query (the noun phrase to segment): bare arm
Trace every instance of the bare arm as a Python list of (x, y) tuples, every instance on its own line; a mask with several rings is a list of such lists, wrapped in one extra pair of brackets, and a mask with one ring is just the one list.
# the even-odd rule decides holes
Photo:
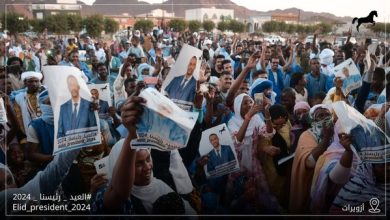
[(132, 96), (131, 98), (128, 98), (126, 102), (122, 108), (122, 116), (123, 124), (129, 132), (128, 136), (125, 139), (119, 156), (114, 168), (112, 176), (112, 180), (109, 186), (104, 195), (104, 207), (111, 210), (115, 210), (123, 204), (130, 196), (135, 176), (135, 161), (136, 151), (132, 149), (130, 143), (132, 139), (136, 138), (136, 125), (139, 118), (142, 114), (142, 110), (141, 103), (145, 103), (145, 100), (140, 97), (136, 96)]
[(287, 69), (291, 66), (293, 59), (293, 58), (295, 51), (295, 45), (291, 45), (290, 55), (288, 61), (283, 67), (283, 71), (287, 71)]
[(241, 84), (244, 80), (246, 77), (249, 72), (250, 74), (251, 69), (255, 67), (256, 63), (256, 58), (254, 55), (256, 54), (253, 54), (249, 59), (247, 65), (239, 75), (232, 85), (228, 92), (226, 100), (226, 105), (230, 107), (231, 106), (233, 106), (234, 102), (235, 95), (239, 89)]

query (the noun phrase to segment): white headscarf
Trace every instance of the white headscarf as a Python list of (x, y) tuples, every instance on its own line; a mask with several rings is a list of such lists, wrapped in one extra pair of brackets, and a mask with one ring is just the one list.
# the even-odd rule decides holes
[[(152, 178), (150, 184), (146, 186), (139, 186), (133, 185), (131, 194), (141, 200), (143, 205), (145, 209), (148, 213), (152, 213), (153, 203), (160, 197), (174, 191), (167, 184), (160, 180), (154, 177), (152, 171)], [(173, 177), (178, 193), (188, 193), (192, 191), (192, 187), (191, 181), (189, 179), (188, 172), (186, 176), (181, 168), (179, 161), (181, 158), (178, 152), (171, 152), (171, 160), (170, 171)], [(123, 147), (123, 143), (125, 139), (120, 139), (113, 147), (110, 153), (108, 163), (108, 177), (111, 181), (115, 164)], [(186, 214), (196, 214), (194, 211), (186, 201), (184, 202), (186, 209)], [(145, 148), (146, 149), (137, 149), (137, 151), (146, 150), (150, 152), (150, 150)], [(187, 180), (186, 177), (190, 182), (190, 186), (186, 184)], [(172, 163), (172, 159), (174, 159), (176, 163)], [(190, 187), (191, 191), (188, 191)]]
[[(264, 123), (258, 114), (255, 114), (251, 119), (247, 128), (244, 139), (243, 138), (243, 143), (238, 146), (236, 146), (236, 150), (241, 152), (240, 167), (243, 169), (252, 170), (252, 155), (253, 135), (258, 135), (254, 133), (260, 130), (260, 128), (264, 126)], [(249, 95), (245, 94), (240, 94), (235, 98), (234, 103), (234, 115), (228, 123), (228, 127), (233, 134), (237, 134), (241, 127), (244, 121), (241, 115), (241, 107), (244, 97), (248, 97), (251, 99)]]
[[(244, 97), (248, 97), (252, 99), (249, 95), (245, 94), (240, 94), (235, 98), (234, 103), (234, 116), (230, 119), (229, 124), (229, 128), (233, 133), (237, 133), (240, 129), (244, 121), (244, 120), (241, 115), (241, 107)], [(255, 129), (255, 128), (259, 128), (258, 129), (264, 125), (264, 122), (263, 122), (258, 114), (255, 114), (251, 119), (245, 134), (245, 137), (250, 136), (252, 136)]]

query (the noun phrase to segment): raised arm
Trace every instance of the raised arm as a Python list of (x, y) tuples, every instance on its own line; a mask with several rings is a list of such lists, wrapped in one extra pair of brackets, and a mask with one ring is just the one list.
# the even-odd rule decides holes
[(242, 71), (233, 83), (231, 87), (228, 92), (226, 100), (226, 105), (230, 107), (231, 106), (233, 106), (235, 95), (240, 87), (241, 84), (245, 79), (248, 73), (250, 73), (251, 69), (255, 67), (256, 65), (257, 60), (258, 52), (255, 52), (249, 59), (247, 65)]
[(290, 54), (289, 58), (287, 62), (283, 67), (283, 71), (287, 71), (290, 66), (291, 66), (293, 59), (293, 58), (295, 51), (295, 45), (293, 44), (291, 44), (290, 49)]
[(136, 126), (137, 122), (142, 114), (142, 109), (141, 104), (146, 102), (143, 98), (137, 96), (133, 96), (128, 99), (122, 108), (122, 118), (123, 124), (128, 131), (128, 135), (125, 139), (119, 156), (114, 168), (112, 175), (112, 179), (110, 184), (104, 195), (104, 207), (110, 210), (117, 210), (122, 204), (126, 202), (129, 197), (131, 193), (132, 188), (135, 176), (135, 161), (136, 151), (132, 149), (130, 144), (131, 140), (137, 138), (136, 131)]

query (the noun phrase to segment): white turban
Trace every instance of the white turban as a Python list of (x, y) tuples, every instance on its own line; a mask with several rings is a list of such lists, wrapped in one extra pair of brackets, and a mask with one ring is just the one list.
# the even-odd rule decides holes
[(212, 41), (208, 39), (204, 41), (204, 44), (205, 46), (209, 44), (211, 45), (212, 43)]
[(309, 114), (312, 119), (314, 119), (315, 114), (314, 116), (314, 114), (316, 110), (320, 108), (325, 109), (326, 109), (330, 110), (330, 106), (326, 104), (319, 104), (315, 105), (310, 109)]
[(331, 49), (325, 48), (327, 49), (322, 50), (319, 56), (320, 60), (320, 63), (325, 65), (329, 65), (333, 63), (333, 59), (334, 53)]
[(21, 76), (21, 80), (23, 81), (27, 79), (34, 78), (38, 78), (40, 81), (43, 77), (42, 73), (38, 72), (30, 71), (26, 72), (23, 72)]

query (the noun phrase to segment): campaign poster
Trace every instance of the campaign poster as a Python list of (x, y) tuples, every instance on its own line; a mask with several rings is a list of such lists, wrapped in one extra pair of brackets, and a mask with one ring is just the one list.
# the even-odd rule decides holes
[(372, 120), (368, 119), (354, 108), (348, 105), (344, 101), (340, 101), (332, 104), (334, 111), (341, 123), (341, 129), (340, 133), (344, 133), (352, 135), (352, 142), (353, 150), (360, 160), (364, 162), (375, 163), (384, 163), (389, 160), (390, 154), (386, 153), (389, 149), (389, 139), (387, 136)]
[(211, 128), (202, 132), (202, 135), (199, 148), (199, 152), (201, 156), (207, 156), (207, 164), (203, 167), (207, 178), (219, 177), (227, 174), (239, 171), (239, 165), (236, 154), (233, 141), (230, 132), (225, 124), (221, 124), (221, 125)]
[(97, 111), (92, 109), (92, 97), (89, 89), (84, 80), (82, 79), (80, 70), (74, 67), (66, 66), (43, 66), (44, 82), (48, 90), (54, 114), (54, 140), (55, 138), (53, 154), (55, 154), (69, 150), (101, 144), (101, 136), (99, 119)]
[(112, 98), (110, 95), (110, 88), (109, 83), (105, 83), (107, 84), (87, 84), (89, 90), (95, 102), (99, 105), (99, 109), (98, 113), (100, 118), (108, 118), (108, 108), (112, 106)]
[(169, 98), (181, 108), (186, 111), (190, 111), (192, 107), (196, 91), (196, 82), (199, 78), (202, 51), (197, 48), (185, 44), (181, 50), (179, 55), (176, 61), (167, 76), (162, 85), (162, 91), (165, 91), (168, 95)]
[(361, 87), (362, 83), (362, 78), (360, 72), (357, 67), (353, 60), (351, 58), (347, 60), (338, 65), (334, 68), (335, 76), (336, 77), (341, 77), (343, 80), (343, 84), (342, 88), (343, 94), (347, 96), (351, 91), (360, 87)]
[(144, 111), (139, 123), (137, 125), (137, 134), (138, 138), (132, 141), (132, 148), (152, 148), (163, 151), (169, 151), (182, 148), (187, 145), (191, 132), (198, 118), (198, 113), (184, 111), (180, 108), (168, 98), (153, 88), (147, 88), (141, 92), (140, 97), (143, 97), (147, 101), (144, 107)]

